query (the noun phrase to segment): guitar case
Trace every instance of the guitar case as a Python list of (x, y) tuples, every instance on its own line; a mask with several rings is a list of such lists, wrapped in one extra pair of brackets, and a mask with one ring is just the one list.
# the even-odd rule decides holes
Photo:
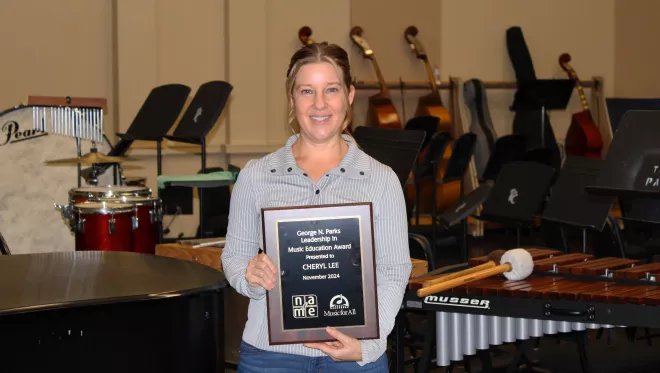
[[(508, 29), (506, 33), (506, 42), (509, 57), (513, 67), (517, 83), (537, 79), (532, 59), (520, 27), (515, 26)], [(521, 135), (526, 139), (526, 149), (531, 150), (541, 147), (541, 110), (519, 110), (515, 112), (513, 123), (513, 133)], [(544, 120), (545, 122), (545, 147), (550, 150), (552, 161), (552, 166), (557, 170), (561, 169), (562, 158), (549, 117), (546, 112)], [(516, 98), (520, 93), (520, 91), (516, 91)]]
[(470, 113), (470, 122), (469, 131), (477, 135), (477, 139), (474, 151), (474, 158), (477, 175), (483, 175), (490, 157), (494, 150), (498, 137), (493, 125), (489, 110), (485, 87), (482, 81), (478, 79), (472, 79), (464, 83), (463, 95), (464, 93), (464, 101)]

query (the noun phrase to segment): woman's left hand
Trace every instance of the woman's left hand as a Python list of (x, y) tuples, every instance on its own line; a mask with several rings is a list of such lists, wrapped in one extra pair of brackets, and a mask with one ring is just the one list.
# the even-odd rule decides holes
[(358, 340), (340, 332), (334, 328), (330, 327), (326, 327), (327, 333), (337, 341), (328, 342), (306, 343), (303, 345), (310, 348), (319, 349), (331, 357), (336, 361), (358, 361), (362, 360), (361, 344)]

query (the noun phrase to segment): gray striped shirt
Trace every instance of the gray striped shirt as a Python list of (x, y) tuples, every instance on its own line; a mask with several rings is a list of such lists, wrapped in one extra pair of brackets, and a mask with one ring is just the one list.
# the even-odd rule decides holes
[(265, 288), (252, 288), (245, 278), (247, 264), (257, 254), (262, 242), (261, 208), (363, 202), (372, 202), (373, 209), (380, 339), (361, 341), (363, 360), (357, 363), (363, 365), (379, 358), (386, 351), (386, 339), (392, 330), (412, 268), (408, 244), (408, 225), (403, 190), (398, 178), (391, 168), (378, 162), (359, 149), (351, 137), (343, 135), (349, 150), (340, 164), (329, 172), (316, 183), (298, 167), (291, 149), (298, 136), (294, 135), (289, 138), (284, 147), (260, 159), (249, 161), (240, 173), (232, 192), (229, 221), (225, 247), (222, 254), (223, 269), (230, 284), (239, 293), (250, 298), (247, 323), (243, 335), (245, 342), (265, 350), (309, 356), (325, 356), (322, 351), (296, 344), (269, 346)]

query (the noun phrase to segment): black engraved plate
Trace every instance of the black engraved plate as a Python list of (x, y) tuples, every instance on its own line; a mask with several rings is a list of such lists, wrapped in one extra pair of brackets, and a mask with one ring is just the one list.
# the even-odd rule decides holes
[(279, 209), (264, 209), (264, 249), (279, 271), (275, 288), (268, 292), (269, 325), (271, 344), (331, 340), (325, 330), (326, 326), (336, 327), (344, 333), (359, 338), (378, 338), (377, 303), (375, 280), (375, 265), (373, 249), (373, 230), (370, 204), (355, 204)]

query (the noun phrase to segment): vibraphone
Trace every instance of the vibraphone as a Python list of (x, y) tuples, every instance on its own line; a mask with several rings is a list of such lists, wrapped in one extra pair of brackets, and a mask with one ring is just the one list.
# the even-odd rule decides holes
[[(452, 361), (462, 361), (465, 357), (504, 343), (556, 334), (625, 326), (650, 327), (660, 327), (660, 287), (656, 280), (660, 275), (660, 263), (639, 264), (638, 260), (619, 258), (596, 258), (588, 254), (566, 254), (554, 250), (528, 249), (534, 260), (534, 273), (526, 279), (519, 281), (510, 281), (501, 276), (492, 277), (466, 284), (447, 291), (419, 298), (415, 291), (422, 286), (422, 281), (412, 280), (404, 297), (404, 308), (436, 311), (436, 336), (437, 366), (449, 366)], [(488, 257), (479, 257), (468, 260), (470, 266), (484, 264)]]

